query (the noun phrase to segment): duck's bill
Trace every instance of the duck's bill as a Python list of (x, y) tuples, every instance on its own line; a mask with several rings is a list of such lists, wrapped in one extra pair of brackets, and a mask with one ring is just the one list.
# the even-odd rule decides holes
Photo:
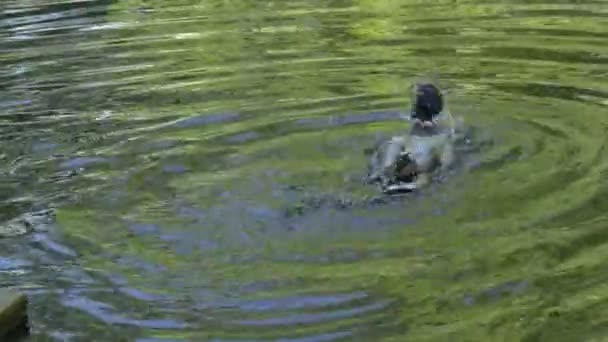
[(396, 194), (414, 191), (417, 188), (416, 183), (412, 182), (400, 182), (400, 183), (388, 185), (389, 186), (384, 187), (383, 192), (386, 194)]

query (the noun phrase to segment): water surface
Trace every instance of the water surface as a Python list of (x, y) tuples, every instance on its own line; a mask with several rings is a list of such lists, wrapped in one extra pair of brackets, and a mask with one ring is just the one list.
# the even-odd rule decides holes
[[(39, 1), (5, 0), (0, 3), (0, 120), (1, 220), (29, 224), (0, 240), (0, 286), (17, 286), (31, 295), (32, 341), (302, 341), (589, 340), (606, 336), (608, 233), (606, 169), (608, 85), (608, 2), (470, 1), (145, 1), (141, 0)], [(366, 171), (364, 150), (379, 140), (408, 128), (399, 115), (408, 110), (408, 88), (413, 81), (431, 78), (448, 92), (449, 109), (475, 128), (476, 147), (445, 180), (418, 194), (392, 201), (369, 202), (378, 190), (360, 182)], [(55, 207), (56, 217), (35, 214)]]

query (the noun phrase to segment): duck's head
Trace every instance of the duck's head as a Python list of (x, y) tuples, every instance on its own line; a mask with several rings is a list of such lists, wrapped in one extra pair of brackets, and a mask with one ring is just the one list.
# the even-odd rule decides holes
[(410, 114), (411, 119), (418, 120), (424, 125), (426, 123), (432, 123), (434, 118), (443, 110), (443, 97), (441, 91), (435, 85), (428, 83), (421, 84), (417, 84), (414, 88), (412, 110)]

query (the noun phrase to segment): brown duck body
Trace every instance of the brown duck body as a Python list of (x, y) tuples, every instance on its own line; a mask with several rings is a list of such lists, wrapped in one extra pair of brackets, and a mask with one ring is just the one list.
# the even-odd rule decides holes
[(428, 184), (431, 173), (440, 168), (446, 168), (450, 166), (453, 160), (453, 143), (455, 135), (453, 120), (448, 113), (433, 121), (433, 125), (423, 125), (418, 122), (414, 123), (409, 134), (395, 136), (379, 145), (370, 158), (368, 180), (380, 184), (384, 192), (403, 191), (410, 191)]

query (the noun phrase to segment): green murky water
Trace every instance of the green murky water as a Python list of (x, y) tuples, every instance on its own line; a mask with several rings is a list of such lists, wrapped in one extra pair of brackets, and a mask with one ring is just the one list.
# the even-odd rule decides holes
[[(57, 208), (55, 220), (36, 219), (25, 234), (0, 239), (0, 285), (25, 289), (32, 300), (33, 341), (456, 341), (562, 341), (603, 340), (608, 336), (608, 244), (606, 132), (608, 128), (608, 1), (395, 1), (195, 1), (93, 0), (89, 1), (7, 0), (0, 2), (0, 126), (1, 218), (6, 221), (38, 209)], [(366, 171), (364, 149), (408, 126), (398, 116), (409, 108), (407, 89), (417, 79), (434, 78), (448, 92), (450, 110), (475, 128), (477, 147), (447, 179), (418, 194), (380, 204), (366, 201), (378, 191), (360, 182)]]

